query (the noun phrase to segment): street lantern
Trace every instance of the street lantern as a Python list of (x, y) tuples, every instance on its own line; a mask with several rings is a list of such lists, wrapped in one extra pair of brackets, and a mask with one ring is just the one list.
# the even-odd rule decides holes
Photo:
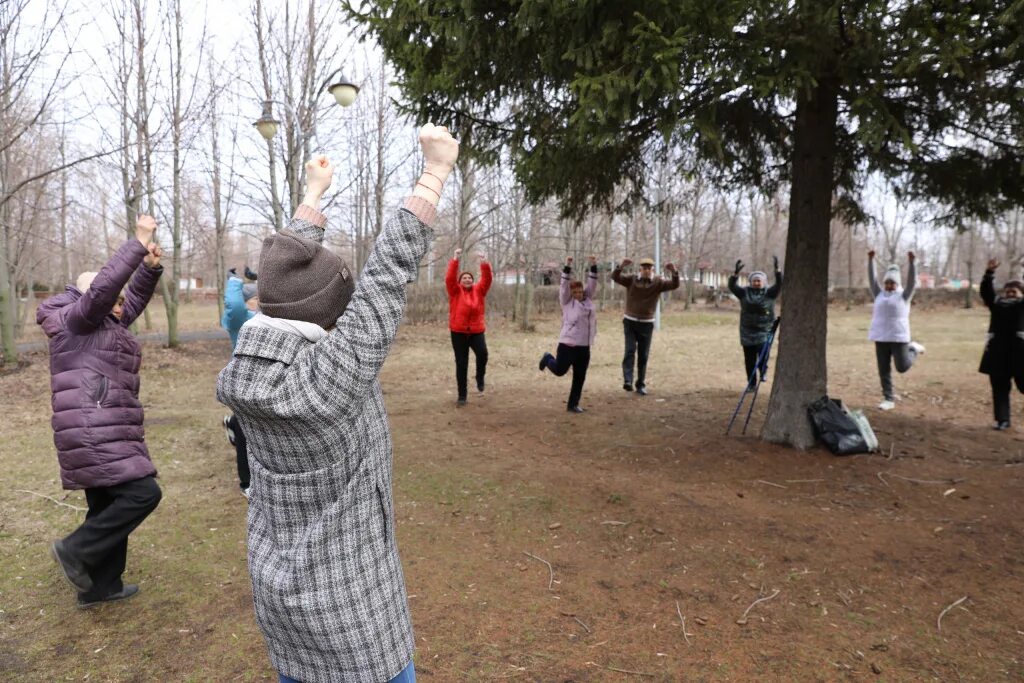
[(253, 123), (262, 137), (269, 142), (276, 134), (280, 122), (273, 117), (271, 101), (264, 101), (263, 106), (263, 113), (259, 119)]
[(342, 76), (339, 81), (329, 86), (328, 90), (334, 97), (337, 104), (343, 107), (349, 107), (355, 100), (359, 90), (358, 86), (350, 82)]

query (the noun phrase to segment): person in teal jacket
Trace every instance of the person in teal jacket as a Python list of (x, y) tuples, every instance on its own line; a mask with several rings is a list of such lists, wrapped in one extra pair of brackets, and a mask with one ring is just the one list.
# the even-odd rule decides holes
[[(230, 337), (233, 350), (236, 345), (239, 333), (243, 325), (250, 319), (256, 315), (259, 309), (258, 289), (255, 282), (245, 283), (232, 268), (225, 286), (224, 307), (221, 324)], [(223, 417), (223, 422), (229, 442), (236, 448), (236, 463), (241, 491), (247, 498), (250, 481), (250, 471), (248, 462), (245, 436), (234, 414)], [(246, 276), (255, 281), (258, 275), (246, 267)]]
[(231, 269), (225, 286), (224, 301), (224, 309), (220, 324), (229, 333), (233, 349), (237, 342), (237, 337), (243, 324), (258, 313), (258, 292), (256, 283), (246, 283), (235, 273), (235, 269)]

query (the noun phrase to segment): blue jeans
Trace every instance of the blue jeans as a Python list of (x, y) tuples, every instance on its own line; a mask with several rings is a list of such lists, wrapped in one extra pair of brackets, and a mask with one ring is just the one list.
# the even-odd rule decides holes
[[(415, 675), (414, 666), (411, 661), (410, 664), (401, 672), (387, 683), (415, 683), (416, 679)], [(300, 682), (279, 673), (279, 682), (282, 683), (301, 683)]]

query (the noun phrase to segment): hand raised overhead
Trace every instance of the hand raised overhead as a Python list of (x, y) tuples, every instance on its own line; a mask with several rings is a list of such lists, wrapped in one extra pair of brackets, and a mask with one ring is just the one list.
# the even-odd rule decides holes
[(137, 219), (135, 230), (136, 237), (142, 245), (148, 249), (150, 243), (157, 228), (157, 224), (155, 220), (152, 216), (145, 214), (140, 214)]

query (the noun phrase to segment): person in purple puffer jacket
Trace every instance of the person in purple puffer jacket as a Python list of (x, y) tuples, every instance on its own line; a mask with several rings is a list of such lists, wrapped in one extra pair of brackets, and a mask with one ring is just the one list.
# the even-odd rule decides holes
[(158, 506), (162, 493), (154, 478), (157, 473), (144, 442), (143, 409), (138, 397), (141, 348), (128, 327), (144, 311), (162, 273), (160, 248), (151, 241), (157, 225), (151, 216), (140, 215), (136, 227), (136, 237), (123, 244), (98, 273), (84, 273), (65, 292), (43, 301), (37, 310), (37, 321), (49, 338), (54, 440), (64, 489), (84, 489), (89, 509), (83, 524), (64, 539), (53, 542), (51, 553), (69, 582), (77, 589), (80, 609), (127, 598), (138, 592), (138, 586), (121, 582), (126, 563), (128, 535)]
[(590, 266), (586, 285), (571, 278), (573, 257), (567, 257), (560, 283), (560, 301), (563, 311), (563, 319), (556, 356), (546, 352), (540, 360), (539, 370), (547, 369), (557, 376), (563, 376), (572, 367), (573, 375), (567, 406), (567, 412), (580, 413), (585, 411), (579, 404), (590, 360), (590, 348), (596, 335), (596, 313), (593, 302), (593, 295), (598, 281), (596, 257), (590, 256)]

